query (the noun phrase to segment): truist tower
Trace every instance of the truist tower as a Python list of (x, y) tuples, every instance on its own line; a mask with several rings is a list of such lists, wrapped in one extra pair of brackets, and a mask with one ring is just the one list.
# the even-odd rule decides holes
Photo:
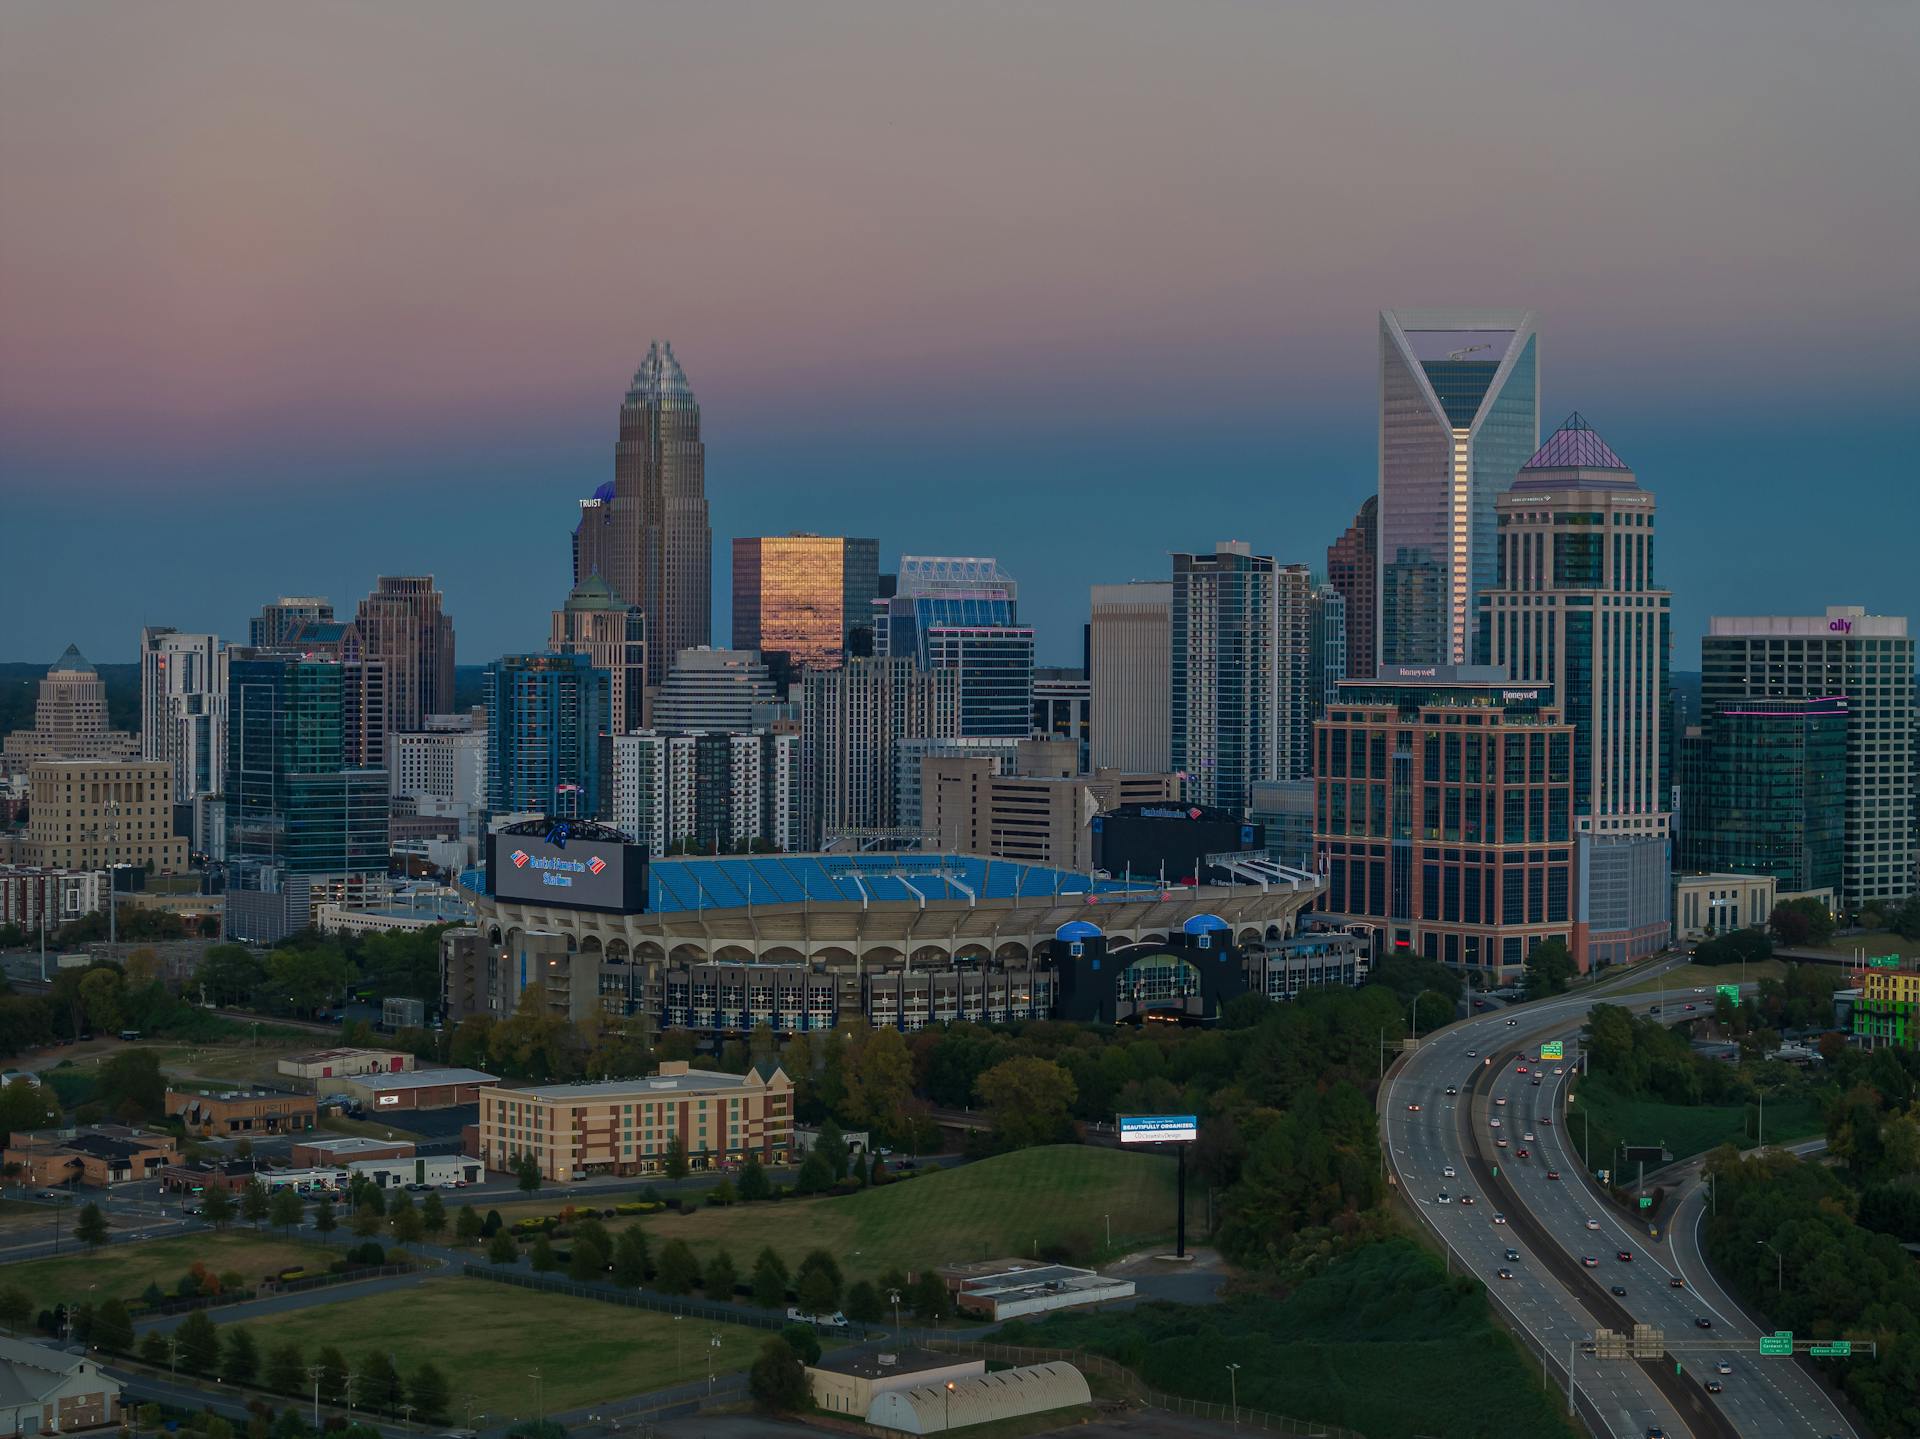
[(645, 609), (648, 634), (648, 681), (658, 686), (680, 651), (711, 643), (711, 532), (704, 488), (704, 455), (698, 406), (670, 344), (653, 343), (622, 403), (614, 480), (583, 502), (573, 545), (574, 585), (597, 573), (623, 601)]

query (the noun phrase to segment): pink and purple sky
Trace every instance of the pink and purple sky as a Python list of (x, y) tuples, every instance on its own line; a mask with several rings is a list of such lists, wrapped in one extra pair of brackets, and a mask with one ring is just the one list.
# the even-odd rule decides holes
[(1077, 661), (1087, 584), (1166, 573), (1166, 552), (1231, 536), (1314, 566), (1375, 481), (1375, 311), (1394, 305), (1527, 304), (1540, 312), (1544, 427), (1580, 408), (1661, 498), (1661, 579), (1676, 591), (1677, 663), (1690, 665), (1708, 613), (1807, 610), (1842, 601), (1913, 614), (1912, 539), (1920, 524), (1920, 9), (1901, 0), (1536, 3), (744, 3), (68, 4), (14, 0), (0, 16), (0, 658), (50, 660), (71, 639), (98, 660), (130, 658), (142, 622), (244, 636), (245, 617), (275, 593), (326, 593), (347, 610), (381, 572), (438, 575), (468, 664), (539, 644), (565, 589), (574, 501), (609, 476), (618, 400), (649, 339), (671, 338), (704, 406), (721, 643), (731, 537), (793, 528), (878, 535), (884, 552), (996, 553), (1018, 578), (1046, 660)]

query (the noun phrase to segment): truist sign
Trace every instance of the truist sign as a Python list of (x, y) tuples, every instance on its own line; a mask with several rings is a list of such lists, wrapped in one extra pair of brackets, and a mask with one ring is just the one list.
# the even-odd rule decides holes
[(1832, 632), (1844, 634), (1850, 633), (1853, 627), (1853, 622), (1850, 618), (1838, 617), (1830, 620), (1828, 629)]

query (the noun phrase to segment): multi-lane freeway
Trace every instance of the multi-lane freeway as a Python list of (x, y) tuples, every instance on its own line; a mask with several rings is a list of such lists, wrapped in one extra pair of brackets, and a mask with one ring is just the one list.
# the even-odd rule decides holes
[[(1404, 1060), (1382, 1098), (1388, 1156), (1395, 1182), (1449, 1249), (1452, 1261), (1478, 1276), (1565, 1384), (1569, 1363), (1582, 1413), (1596, 1433), (1627, 1439), (1651, 1434), (1809, 1439), (1856, 1434), (1823, 1391), (1791, 1360), (1758, 1356), (1758, 1330), (1713, 1282), (1698, 1254), (1696, 1195), (1668, 1207), (1666, 1222), (1684, 1231), (1673, 1245), (1618, 1212), (1590, 1181), (1567, 1133), (1566, 1090), (1578, 1063), (1573, 1043), (1563, 1061), (1536, 1062), (1541, 1040), (1576, 1037), (1592, 1004), (1614, 1001), (1642, 1011), (1658, 1003), (1672, 1020), (1699, 998), (1692, 992), (1621, 994), (1601, 990), (1481, 1016), (1442, 1031)], [(1627, 1333), (1636, 1322), (1660, 1328), (1669, 1354), (1658, 1363), (1597, 1359), (1582, 1348), (1598, 1327)]]

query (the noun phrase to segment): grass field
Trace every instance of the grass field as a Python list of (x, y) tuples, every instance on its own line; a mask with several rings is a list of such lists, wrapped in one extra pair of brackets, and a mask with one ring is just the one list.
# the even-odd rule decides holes
[[(109, 1246), (90, 1254), (76, 1244), (71, 1255), (0, 1265), (0, 1288), (17, 1288), (27, 1293), (40, 1308), (68, 1301), (101, 1301), (112, 1296), (130, 1301), (138, 1298), (151, 1282), (169, 1291), (197, 1260), (217, 1273), (238, 1272), (253, 1286), (266, 1274), (319, 1258), (328, 1263), (335, 1254), (316, 1246), (283, 1240), (272, 1233), (247, 1230)], [(71, 1219), (69, 1215), (64, 1242), (71, 1242)]]
[[(1566, 1138), (1577, 1147), (1585, 1134), (1582, 1116), (1589, 1113), (1595, 1163), (1607, 1168), (1615, 1142), (1663, 1144), (1677, 1160), (1699, 1154), (1729, 1140), (1744, 1149), (1758, 1142), (1751, 1108), (1743, 1105), (1679, 1105), (1622, 1097), (1600, 1078), (1588, 1077), (1582, 1084), (1566, 1118)], [(1821, 1134), (1825, 1128), (1818, 1104), (1808, 1097), (1766, 1105), (1766, 1137), (1769, 1142), (1788, 1142)]]
[(1877, 931), (1868, 933), (1842, 936), (1831, 941), (1823, 950), (1850, 958), (1857, 950), (1871, 956), (1898, 954), (1909, 960), (1920, 958), (1920, 940), (1907, 939), (1888, 931)]
[[(1106, 1247), (1107, 1225), (1111, 1224), (1111, 1254), (1123, 1253), (1172, 1237), (1176, 1164), (1172, 1158), (1074, 1144), (1026, 1150), (842, 1197), (702, 1208), (689, 1214), (664, 1213), (609, 1225), (643, 1224), (655, 1251), (669, 1239), (684, 1239), (701, 1257), (725, 1247), (744, 1273), (762, 1246), (770, 1245), (792, 1264), (813, 1248), (825, 1248), (834, 1254), (850, 1278), (875, 1277), (891, 1267), (913, 1272), (929, 1264), (985, 1258), (1030, 1256), (1039, 1248), (1063, 1243), (1091, 1259)], [(497, 1205), (504, 1219), (555, 1213), (562, 1202), (538, 1201)]]
[[(1644, 977), (1615, 991), (1621, 994), (1702, 989), (1707, 989), (1705, 1008), (1710, 1011), (1713, 988), (1720, 984), (1741, 982), (1742, 965), (1706, 966), (1688, 963), (1680, 965), (1663, 974)], [(1763, 979), (1781, 980), (1786, 976), (1787, 964), (1777, 960), (1763, 960), (1747, 964), (1744, 968), (1746, 980), (1751, 983)]]
[[(596, 1301), (508, 1287), (480, 1279), (440, 1278), (399, 1290), (274, 1315), (247, 1324), (262, 1347), (294, 1342), (309, 1359), (324, 1345), (336, 1345), (353, 1365), (372, 1343), (387, 1351), (404, 1374), (430, 1360), (448, 1376), (454, 1397), (454, 1419), (465, 1425), (468, 1399), (487, 1417), (480, 1429), (535, 1416), (532, 1372), (541, 1372), (541, 1401), (548, 1413), (640, 1393), (706, 1375), (709, 1352), (715, 1374), (746, 1368), (768, 1336), (765, 1331), (688, 1319)], [(721, 1338), (718, 1349), (708, 1347), (713, 1335)]]

